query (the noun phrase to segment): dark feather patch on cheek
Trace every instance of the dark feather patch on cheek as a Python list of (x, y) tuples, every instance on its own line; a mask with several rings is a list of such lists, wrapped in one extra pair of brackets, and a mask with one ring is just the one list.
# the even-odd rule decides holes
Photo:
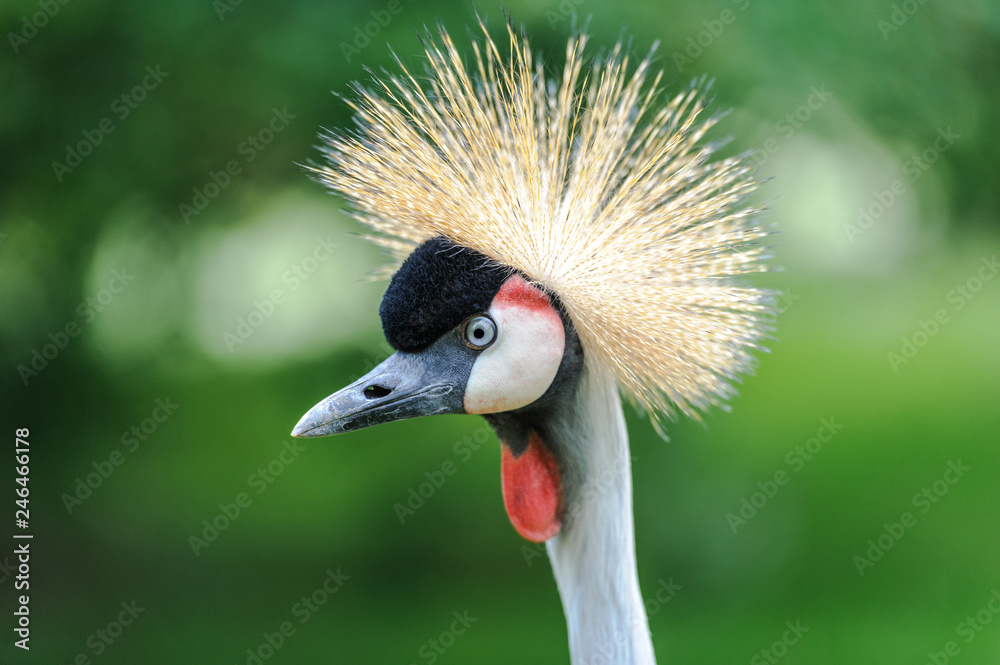
[(386, 340), (397, 350), (412, 352), (420, 351), (473, 314), (486, 311), (505, 280), (514, 273), (513, 269), (498, 265), (483, 254), (457, 244), (442, 236), (425, 242), (412, 252), (393, 277), (381, 303), (379, 311)]

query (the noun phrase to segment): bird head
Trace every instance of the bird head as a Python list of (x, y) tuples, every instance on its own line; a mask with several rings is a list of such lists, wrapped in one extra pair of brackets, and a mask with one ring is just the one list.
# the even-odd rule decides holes
[(547, 414), (572, 397), (582, 366), (582, 349), (575, 329), (557, 299), (514, 268), (502, 266), (476, 251), (439, 237), (424, 242), (409, 256), (392, 279), (380, 306), (383, 332), (397, 352), (361, 379), (324, 399), (303, 416), (292, 432), (297, 437), (325, 436), (419, 416), (462, 413), (486, 415), (503, 435), (503, 472), (505, 504), (513, 524), (522, 537), (541, 542), (559, 533), (563, 503), (560, 462), (532, 423), (544, 421)]
[[(651, 55), (633, 67), (622, 43), (586, 67), (584, 34), (569, 40), (562, 76), (548, 81), (524, 34), (507, 22), (508, 45), (498, 47), (484, 24), (471, 67), (443, 29), (425, 39), (427, 72), (415, 76), (399, 61), (401, 72), (357, 87), (355, 129), (326, 135), (326, 165), (312, 168), (318, 179), (342, 196), (376, 242), (405, 260), (394, 275), (379, 309), (385, 335), (397, 352), (369, 374), (317, 404), (296, 425), (295, 436), (323, 436), (422, 415), (457, 413), (483, 414), (503, 441), (502, 474), (505, 505), (520, 534), (538, 542), (568, 531), (575, 495), (596, 465), (597, 446), (575, 455), (585, 431), (572, 429), (566, 408), (592, 371), (615, 400), (617, 388), (656, 418), (679, 411), (692, 416), (733, 396), (733, 380), (751, 368), (773, 308), (771, 292), (743, 285), (738, 277), (766, 270), (765, 231), (745, 201), (757, 185), (747, 156), (713, 159), (717, 144), (703, 140), (719, 116), (704, 118), (705, 96), (696, 84), (660, 107), (660, 74), (652, 75)], [(625, 428), (618, 409), (596, 424)], [(582, 401), (574, 413), (578, 422), (595, 410)]]

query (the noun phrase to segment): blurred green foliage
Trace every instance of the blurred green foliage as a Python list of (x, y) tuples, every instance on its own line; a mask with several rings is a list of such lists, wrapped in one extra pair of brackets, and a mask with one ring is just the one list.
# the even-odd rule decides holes
[[(0, 10), (8, 50), (0, 61), (0, 349), (4, 432), (29, 426), (32, 446), (32, 651), (15, 650), (5, 629), (4, 662), (72, 662), (78, 653), (102, 663), (242, 663), (288, 620), (296, 630), (266, 662), (430, 663), (421, 647), (448, 629), (457, 610), (478, 619), (438, 660), (442, 663), (568, 662), (564, 620), (547, 562), (526, 556), (502, 509), (496, 438), (472, 416), (410, 421), (307, 444), (287, 463), (280, 457), (291, 426), (311, 404), (360, 375), (387, 354), (376, 320), (381, 283), (360, 281), (382, 258), (350, 233), (359, 229), (298, 165), (315, 160), (320, 127), (348, 127), (347, 85), (393, 63), (388, 42), (406, 62), (419, 63), (419, 30), (440, 21), (461, 44), (476, 18), (471, 4), (406, 0), (389, 2), (82, 2), (5, 2)], [(999, 587), (1000, 282), (986, 268), (999, 249), (1000, 12), (996, 3), (725, 1), (702, 3), (588, 0), (511, 1), (505, 5), (556, 69), (577, 14), (586, 20), (596, 54), (625, 34), (637, 56), (656, 43), (668, 93), (705, 74), (711, 77), (729, 154), (752, 149), (761, 166), (766, 217), (782, 228), (775, 263), (787, 268), (760, 281), (785, 292), (776, 339), (729, 412), (714, 412), (704, 425), (679, 420), (662, 443), (644, 419), (630, 411), (639, 569), (660, 662), (750, 662), (796, 620), (810, 629), (784, 659), (790, 663), (922, 663), (954, 640), (965, 664), (997, 662), (1000, 620), (983, 626), (968, 643), (959, 623), (978, 615)], [(401, 524), (395, 508), (449, 459), (459, 470)], [(908, 510), (915, 525), (861, 576), (855, 561)], [(735, 534), (729, 518), (780, 470), (789, 479)], [(924, 512), (914, 497), (940, 480), (955, 459), (972, 469)], [(350, 578), (302, 623), (300, 599), (319, 589), (331, 569)], [(145, 611), (109, 645), (96, 637), (133, 598)], [(210, 543), (191, 546), (242, 492), (249, 502)], [(844, 426), (808, 460), (798, 454), (826, 418)], [(6, 626), (14, 603), (13, 579), (0, 575)], [(666, 605), (654, 600), (661, 581), (682, 586)], [(78, 504), (66, 500), (89, 477), (97, 487)], [(480, 6), (493, 26), (501, 21), (499, 6)], [(240, 320), (262, 322), (238, 342)], [(178, 405), (161, 423), (157, 399)], [(4, 464), (2, 484), (12, 488), (13, 466)]]

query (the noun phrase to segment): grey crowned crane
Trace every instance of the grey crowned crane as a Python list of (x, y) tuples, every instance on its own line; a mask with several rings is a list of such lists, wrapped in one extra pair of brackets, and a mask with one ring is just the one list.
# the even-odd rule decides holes
[(561, 76), (548, 81), (524, 34), (507, 24), (508, 47), (501, 51), (481, 22), (483, 37), (468, 68), (445, 30), (425, 39), (427, 71), (419, 77), (405, 69), (357, 89), (355, 130), (326, 136), (326, 164), (314, 170), (319, 179), (345, 198), (359, 220), (374, 231), (370, 238), (405, 260), (393, 275), (379, 310), (386, 339), (398, 351), (367, 375), (312, 407), (293, 429), (296, 437), (325, 436), (424, 415), (467, 413), (485, 416), (500, 438), (503, 499), (509, 519), (521, 537), (546, 544), (566, 616), (572, 663), (653, 664), (655, 660), (635, 564), (629, 447), (619, 390), (658, 420), (679, 411), (692, 417), (733, 395), (732, 380), (753, 366), (753, 352), (771, 328), (773, 294), (733, 281), (741, 275), (766, 270), (766, 234), (745, 199), (757, 186), (746, 158), (712, 159), (713, 147), (702, 139), (718, 117), (703, 118), (704, 96), (696, 86), (659, 105), (660, 74), (651, 77), (650, 56), (632, 67), (621, 43), (589, 67), (584, 62), (585, 35), (570, 39)]

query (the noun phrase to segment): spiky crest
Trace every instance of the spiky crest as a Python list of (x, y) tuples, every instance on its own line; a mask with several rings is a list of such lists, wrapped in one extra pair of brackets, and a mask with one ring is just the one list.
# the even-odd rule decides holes
[(524, 272), (560, 298), (580, 334), (588, 361), (608, 367), (627, 394), (654, 414), (674, 415), (672, 404), (691, 417), (733, 395), (732, 380), (753, 367), (752, 351), (767, 333), (773, 309), (770, 291), (736, 285), (731, 278), (766, 269), (765, 234), (745, 200), (757, 185), (745, 156), (711, 161), (713, 147), (703, 139), (718, 117), (704, 118), (705, 94), (695, 86), (658, 108), (661, 72), (651, 76), (651, 53), (633, 69), (621, 41), (606, 56), (585, 68), (585, 34), (569, 39), (561, 80), (547, 80), (525, 37), (508, 22), (509, 53), (504, 57), (481, 20), (483, 43), (473, 43), (474, 65), (468, 68), (445, 29), (426, 39), (427, 78), (415, 77), (397, 57), (401, 73), (374, 79), (374, 89), (357, 88), (355, 132), (326, 135), (328, 166), (315, 169), (318, 178), (347, 199), (358, 219), (376, 232), (370, 238), (401, 258), (424, 240), (441, 235)]

